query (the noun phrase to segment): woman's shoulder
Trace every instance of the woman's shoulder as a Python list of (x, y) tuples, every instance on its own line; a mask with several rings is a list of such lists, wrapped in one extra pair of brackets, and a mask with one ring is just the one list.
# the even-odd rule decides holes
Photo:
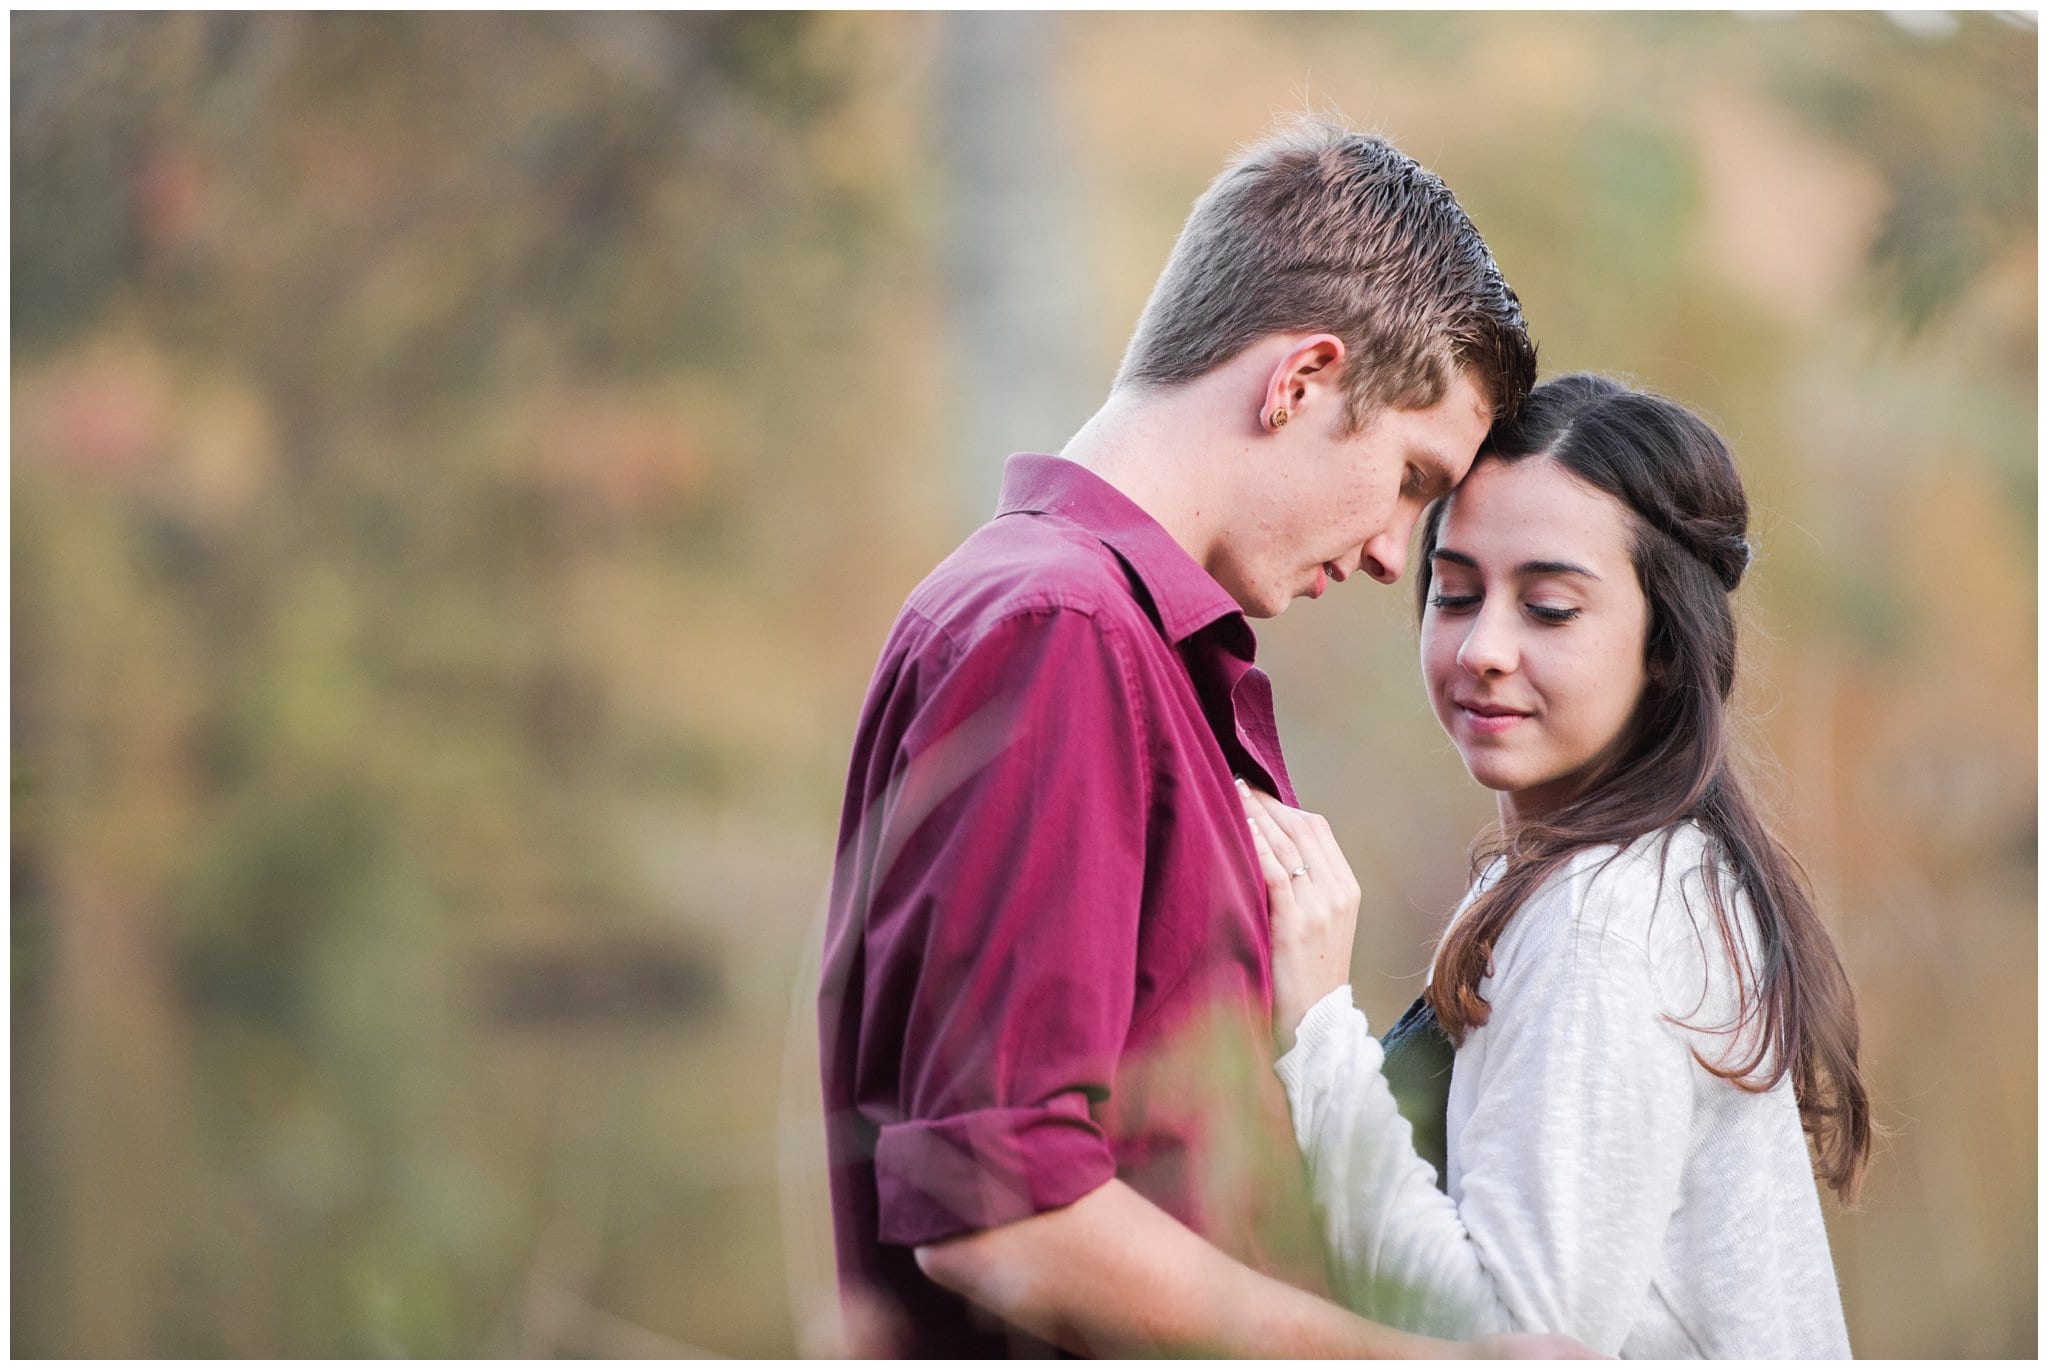
[(1577, 851), (1537, 889), (1511, 922), (1508, 934), (1519, 932), (1524, 938), (1561, 939), (1583, 946), (1617, 944), (1642, 950), (1659, 962), (1701, 946), (1700, 932), (1712, 925), (1712, 901), (1708, 882), (1720, 882), (1724, 898), (1734, 901), (1711, 840), (1696, 822), (1686, 821), (1655, 830), (1625, 844), (1602, 844)]

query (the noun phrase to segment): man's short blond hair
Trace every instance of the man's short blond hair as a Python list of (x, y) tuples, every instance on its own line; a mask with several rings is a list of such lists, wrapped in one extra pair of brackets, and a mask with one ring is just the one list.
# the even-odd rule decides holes
[(1323, 116), (1302, 116), (1288, 122), (1241, 154), (1198, 199), (1146, 306), (1119, 369), (1117, 385), (1174, 386), (1207, 373), (1262, 337), (1284, 332), (1327, 331), (1342, 339), (1348, 351), (1342, 374), (1348, 426), (1355, 430), (1382, 409), (1426, 408), (1440, 401), (1460, 369), (1468, 372), (1492, 405), (1496, 421), (1509, 420), (1535, 381), (1535, 355), (1517, 299), (1464, 210), (1440, 179), (1378, 136), (1354, 132)]

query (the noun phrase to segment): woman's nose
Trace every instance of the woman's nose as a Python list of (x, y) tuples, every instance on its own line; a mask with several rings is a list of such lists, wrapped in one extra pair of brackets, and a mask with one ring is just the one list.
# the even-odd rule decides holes
[(1467, 671), (1476, 676), (1511, 673), (1518, 664), (1518, 654), (1511, 621), (1483, 606), (1472, 620), (1472, 624), (1458, 655), (1459, 664)]

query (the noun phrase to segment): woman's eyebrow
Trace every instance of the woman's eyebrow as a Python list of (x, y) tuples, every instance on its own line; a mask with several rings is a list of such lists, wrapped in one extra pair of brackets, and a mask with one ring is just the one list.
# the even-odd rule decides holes
[[(1533, 560), (1524, 562), (1515, 568), (1515, 575), (1522, 576), (1548, 574), (1566, 574), (1582, 576), (1596, 581), (1602, 579), (1594, 571), (1575, 563), (1549, 560)], [(1432, 559), (1446, 561), (1473, 569), (1479, 569), (1479, 562), (1471, 555), (1451, 548), (1439, 547), (1432, 552)]]
[(1602, 579), (1594, 572), (1578, 564), (1560, 561), (1534, 560), (1525, 562), (1516, 568), (1516, 574), (1521, 575), (1554, 574), (1567, 574), (1576, 575), (1595, 580)]

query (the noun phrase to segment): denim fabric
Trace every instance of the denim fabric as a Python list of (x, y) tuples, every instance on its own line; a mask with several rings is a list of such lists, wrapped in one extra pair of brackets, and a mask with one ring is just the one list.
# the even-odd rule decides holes
[(1435, 1167), (1438, 1189), (1445, 1187), (1446, 1163), (1446, 1115), (1454, 1050), (1427, 1001), (1419, 996), (1382, 1039), (1383, 1072), (1402, 1115), (1411, 1125), (1416, 1153)]

